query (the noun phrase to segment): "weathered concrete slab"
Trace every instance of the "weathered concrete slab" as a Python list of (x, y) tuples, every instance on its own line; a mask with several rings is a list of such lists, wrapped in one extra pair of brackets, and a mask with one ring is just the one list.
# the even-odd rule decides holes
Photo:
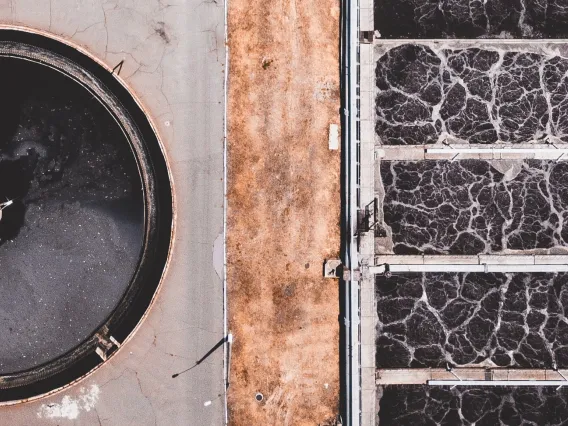
[[(194, 364), (223, 337), (223, 131), (224, 5), (222, 1), (180, 0), (170, 4), (159, 1), (45, 0), (14, 0), (0, 6), (0, 23), (29, 26), (75, 42), (111, 69), (124, 59), (120, 76), (138, 97), (157, 127), (170, 163), (176, 198), (175, 240), (170, 264), (153, 308), (135, 336), (106, 364), (86, 379), (64, 391), (42, 400), (1, 409), (2, 423), (13, 425), (43, 424), (48, 425), (147, 425), (224, 424), (224, 393), (222, 348), (198, 365)], [(195, 367), (175, 378), (171, 375)]]

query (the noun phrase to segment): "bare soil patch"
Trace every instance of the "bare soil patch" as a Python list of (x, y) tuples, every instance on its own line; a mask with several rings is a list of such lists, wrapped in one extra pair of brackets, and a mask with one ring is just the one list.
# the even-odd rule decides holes
[[(324, 259), (338, 256), (340, 208), (340, 152), (328, 150), (328, 124), (339, 123), (339, 73), (338, 69), (339, 5), (338, 0), (286, 0), (271, 2), (264, 0), (230, 0), (229, 5), (229, 41), (230, 53), (229, 114), (228, 287), (230, 328), (235, 338), (229, 394), (230, 420), (232, 425), (333, 425), (338, 409), (339, 380), (338, 357), (338, 281), (322, 279), (322, 266)], [(255, 401), (257, 391), (265, 397), (262, 402)]]

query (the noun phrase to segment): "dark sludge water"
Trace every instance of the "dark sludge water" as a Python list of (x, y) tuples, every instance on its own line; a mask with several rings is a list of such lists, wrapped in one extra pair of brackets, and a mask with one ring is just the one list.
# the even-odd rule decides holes
[(389, 278), (377, 275), (375, 288), (378, 322), (376, 346), (376, 368), (471, 366), (527, 368), (568, 368), (568, 274), (532, 273), (495, 274), (475, 273), (408, 273), (404, 274), (394, 274)]
[(485, 48), (437, 48), (416, 44), (405, 44), (391, 49), (378, 59), (376, 65), (376, 118), (375, 129), (381, 143), (389, 145), (420, 145), (446, 141), (477, 144), (489, 144), (497, 142), (518, 143), (535, 141), (568, 142), (568, 104), (565, 100), (568, 93), (568, 59), (553, 51), (549, 53), (533, 53), (489, 46)]
[(391, 228), (394, 254), (469, 254), (498, 253), (507, 250), (546, 250), (558, 247), (568, 247), (568, 227), (564, 229), (564, 221), (568, 216), (568, 163), (551, 161), (527, 160), (508, 163), (479, 160), (441, 161), (426, 160), (418, 162), (396, 161), (381, 161), (381, 177), (384, 188), (384, 222)]
[(144, 238), (144, 208), (140, 177), (135, 157), (122, 130), (105, 108), (84, 88), (67, 77), (45, 66), (19, 59), (0, 58), (0, 202), (14, 199), (14, 204), (4, 209), (0, 227), (0, 375), (34, 367), (59, 357), (82, 342), (102, 324), (117, 305), (137, 268)]
[(532, 1), (526, 0), (490, 0), (480, 1), (458, 0), (376, 0), (374, 4), (375, 10), (375, 30), (379, 31), (382, 39), (419, 38), (437, 39), (442, 38), (533, 38), (537, 39), (548, 38), (568, 38), (568, 10), (563, 0)]
[(558, 426), (568, 424), (568, 390), (564, 386), (558, 390), (554, 387), (469, 387), (459, 386), (455, 388), (413, 385), (391, 385), (378, 387), (379, 402), (378, 425), (383, 426), (467, 426), (518, 426), (522, 425), (543, 426)]

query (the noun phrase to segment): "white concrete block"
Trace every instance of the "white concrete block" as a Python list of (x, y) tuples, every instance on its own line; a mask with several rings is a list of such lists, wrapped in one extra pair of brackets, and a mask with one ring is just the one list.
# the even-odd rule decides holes
[(329, 133), (328, 137), (329, 141), (329, 149), (332, 150), (338, 150), (339, 148), (339, 126), (336, 124), (330, 124), (329, 129)]
[(372, 410), (367, 410), (369, 411), (363, 411), (361, 417), (361, 425), (364, 426), (376, 426), (377, 423), (375, 418), (377, 414), (374, 412), (377, 410), (370, 411)]
[(404, 256), (396, 255), (380, 255), (376, 256), (375, 265), (386, 263), (390, 264), (423, 264), (423, 256), (419, 255), (408, 255)]
[[(372, 303), (362, 303), (361, 308), (361, 321), (362, 333), (371, 329), (374, 331), (369, 331), (369, 335), (374, 339), (375, 334), (376, 312), (376, 306)], [(363, 325), (364, 321), (367, 328), (363, 331)]]
[(375, 97), (375, 89), (376, 91), (375, 82), (375, 72), (374, 68), (370, 65), (361, 65), (360, 72), (360, 92), (362, 96), (364, 94), (370, 96), (374, 101)]
[(457, 264), (468, 264), (472, 265), (479, 264), (478, 257), (476, 256), (446, 255), (427, 255), (423, 257), (423, 264), (436, 264), (440, 265)]
[(568, 264), (568, 255), (535, 255), (534, 258), (534, 263), (537, 264)]
[(531, 255), (479, 255), (479, 264), (485, 264), (483, 263), (498, 265), (513, 265), (534, 264), (534, 257)]
[(368, 344), (364, 345), (361, 345), (361, 367), (370, 367), (374, 368), (375, 366), (374, 351), (374, 345)]
[(361, 72), (363, 72), (362, 70), (365, 65), (366, 67), (364, 68), (369, 68), (373, 69), (375, 63), (373, 57), (373, 49), (371, 44), (361, 44), (360, 47), (360, 58)]
[(365, 338), (367, 342), (369, 342), (374, 341), (376, 337), (376, 332), (374, 322), (369, 320), (371, 318), (369, 317), (364, 317), (362, 318), (361, 327), (361, 335), (366, 337)]
[(402, 161), (419, 161), (425, 159), (425, 152), (423, 148), (419, 146), (414, 147), (402, 146), (392, 146), (382, 145), (381, 148), (384, 152), (383, 160)]
[(373, 9), (369, 8), (365, 8), (361, 7), (360, 10), (360, 30), (363, 31), (374, 31), (374, 16)]
[(361, 288), (361, 293), (360, 291), (361, 297), (361, 303), (373, 303), (375, 294), (374, 289), (368, 288)]
[[(373, 186), (374, 182), (373, 178), (374, 176), (374, 167), (370, 167), (369, 165), (365, 164), (361, 164), (360, 167), (360, 171), (361, 185), (364, 185), (369, 188)], [(361, 201), (364, 203), (368, 203), (373, 200), (372, 199), (372, 192), (371, 195), (371, 199), (367, 199)]]
[(363, 390), (368, 389), (368, 390), (375, 389), (375, 368), (373, 367), (362, 367), (361, 370), (361, 387)]
[(463, 381), (455, 380), (430, 380), (427, 384), (431, 386), (453, 386), (457, 385), (462, 386), (534, 386), (568, 386), (568, 381), (564, 380), (551, 380), (547, 381), (541, 380), (517, 380), (511, 381), (489, 380), (461, 380)]
[(448, 150), (448, 152), (438, 153), (433, 153), (425, 150), (424, 157), (427, 160), (435, 160), (442, 161), (453, 160), (457, 160), (466, 158), (479, 158), (479, 154), (474, 154), (470, 157), (471, 156), (465, 156), (459, 153), (453, 153)]
[(402, 265), (390, 265), (390, 271), (393, 273), (427, 272), (477, 272), (479, 273), (486, 272), (484, 265), (464, 264), (459, 265), (443, 264), (423, 264), (417, 265), (406, 264)]
[(484, 152), (477, 154), (476, 155), (478, 156), (474, 158), (478, 158), (484, 160), (490, 160), (494, 158), (494, 157), (493, 153), (490, 152), (486, 153), (482, 153)]
[(487, 265), (487, 272), (496, 273), (506, 273), (523, 272), (527, 273), (536, 272), (546, 272), (553, 273), (564, 272), (568, 272), (568, 264), (544, 265), (506, 265)]
[(377, 370), (375, 383), (378, 385), (383, 384), (424, 384), (431, 379), (431, 373), (429, 369), (388, 369), (382, 370)]
[(368, 92), (361, 92), (360, 101), (360, 120), (372, 120), (372, 113), (371, 108), (373, 108), (372, 93)]
[[(375, 143), (374, 142), (374, 123), (370, 120), (361, 120), (360, 124), (361, 136), (361, 144), (371, 144), (374, 148)], [(374, 152), (372, 150), (368, 152)]]

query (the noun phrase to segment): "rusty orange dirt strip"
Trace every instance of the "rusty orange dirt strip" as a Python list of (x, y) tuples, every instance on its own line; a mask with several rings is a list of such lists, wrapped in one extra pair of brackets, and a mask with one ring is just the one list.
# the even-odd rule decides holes
[[(228, 185), (228, 275), (229, 327), (234, 336), (229, 397), (230, 423), (234, 425), (334, 425), (338, 411), (339, 377), (338, 281), (322, 279), (323, 259), (338, 256), (340, 208), (340, 152), (328, 150), (328, 130), (331, 123), (339, 123), (339, 0), (229, 0), (229, 39), (230, 61), (228, 113), (229, 118)], [(265, 395), (262, 403), (255, 400), (256, 391)]]

